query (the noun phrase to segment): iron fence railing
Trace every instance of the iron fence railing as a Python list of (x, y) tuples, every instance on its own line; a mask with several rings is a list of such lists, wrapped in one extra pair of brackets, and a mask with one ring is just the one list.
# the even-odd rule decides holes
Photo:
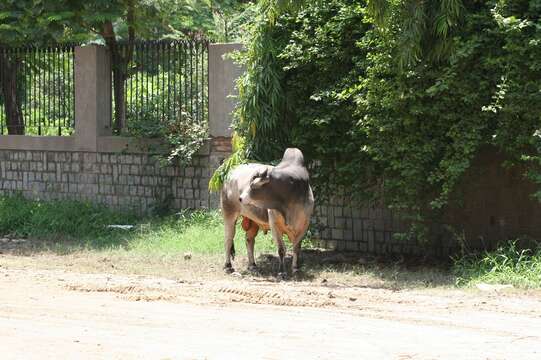
[[(112, 59), (113, 78), (112, 87), (113, 116), (111, 125), (117, 134), (132, 129), (151, 129), (157, 122), (186, 121), (201, 123), (208, 121), (208, 42), (204, 40), (162, 40), (136, 42), (133, 47), (133, 53), (128, 61), (124, 61), (127, 57), (129, 47), (127, 43), (118, 43), (116, 55)], [(0, 134), (53, 135), (71, 135), (74, 131), (75, 116), (74, 59), (74, 44), (43, 47), (26, 47), (12, 48), (0, 47)], [(120, 91), (122, 95), (115, 94), (115, 83), (121, 83)], [(117, 104), (118, 97), (122, 106)]]
[(65, 44), (46, 47), (38, 47), (0, 48), (0, 134), (53, 135), (71, 135), (74, 130), (74, 51), (75, 45)]
[[(119, 43), (118, 48), (118, 58), (112, 57), (113, 79), (112, 89), (113, 99), (113, 111), (112, 128), (118, 133), (127, 130), (146, 128), (151, 129), (158, 122), (191, 121), (199, 123), (208, 121), (208, 42), (204, 40), (161, 40), (136, 42), (133, 46), (133, 53), (129, 62), (124, 61), (128, 56), (129, 47), (128, 43)], [(123, 81), (123, 97), (124, 108), (120, 107), (116, 103), (119, 96), (115, 91), (116, 82)], [(115, 76), (115, 66), (124, 76)]]

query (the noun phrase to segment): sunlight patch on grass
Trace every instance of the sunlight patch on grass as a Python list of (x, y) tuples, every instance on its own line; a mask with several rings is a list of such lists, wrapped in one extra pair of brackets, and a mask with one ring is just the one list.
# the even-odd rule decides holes
[(456, 283), (460, 286), (474, 286), (479, 283), (500, 284), (508, 284), (520, 288), (541, 288), (541, 248), (534, 250), (518, 248), (516, 241), (512, 241), (491, 252), (485, 252), (479, 255), (471, 255), (455, 259), (453, 271), (457, 278)]
[[(144, 225), (140, 232), (135, 232), (134, 236), (128, 239), (126, 246), (129, 250), (139, 253), (154, 253), (171, 254), (189, 252), (200, 254), (224, 254), (224, 229), (220, 213), (216, 211), (197, 211), (195, 212), (182, 212), (175, 216), (156, 224), (149, 224), (146, 231)], [(256, 252), (274, 251), (274, 246), (269, 234), (265, 236), (261, 234), (256, 239)], [(244, 232), (238, 225), (234, 242), (237, 252), (245, 253), (246, 249), (244, 236)]]
[[(76, 251), (100, 251), (109, 250), (126, 251), (141, 254), (165, 255), (170, 256), (187, 252), (202, 254), (224, 254), (224, 229), (220, 212), (216, 210), (208, 211), (182, 211), (176, 214), (164, 217), (152, 217), (142, 218), (129, 213), (111, 210), (105, 207), (82, 202), (70, 201), (50, 201), (28, 200), (19, 195), (0, 196), (0, 234), (41, 240), (32, 243), (34, 251), (49, 251), (59, 254), (65, 254)], [(255, 252), (276, 251), (270, 233), (264, 236), (261, 232), (256, 239)], [(238, 224), (235, 240), (237, 254), (246, 252), (244, 233)], [(129, 230), (109, 228), (108, 225), (134, 225), (133, 229)]]

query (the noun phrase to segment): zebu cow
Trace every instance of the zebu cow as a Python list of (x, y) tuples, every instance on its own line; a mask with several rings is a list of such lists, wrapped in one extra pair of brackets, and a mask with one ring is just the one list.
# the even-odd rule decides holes
[(232, 272), (231, 258), (234, 253), (233, 239), (235, 234), (235, 225), (239, 215), (244, 217), (242, 226), (246, 233), (246, 237), (248, 257), (248, 269), (253, 271), (256, 267), (254, 256), (254, 242), (259, 229), (266, 231), (270, 229), (274, 240), (277, 245), (280, 260), (279, 275), (285, 276), (286, 272), (284, 263), (285, 249), (282, 235), (286, 233), (294, 248), (292, 267), (292, 273), (298, 272), (298, 259), (301, 247), (301, 241), (309, 225), (309, 220), (314, 208), (314, 198), (309, 182), (309, 175), (305, 166), (302, 152), (295, 148), (288, 148), (284, 153), (282, 160), (276, 167), (260, 164), (248, 164), (238, 166), (230, 175), (223, 187), (221, 193), (221, 207), (224, 219), (225, 233), (225, 267), (226, 272)]

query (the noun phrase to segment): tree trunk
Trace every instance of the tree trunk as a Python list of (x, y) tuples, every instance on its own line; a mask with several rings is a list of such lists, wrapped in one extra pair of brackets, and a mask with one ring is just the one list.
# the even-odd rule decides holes
[(114, 100), (115, 104), (115, 113), (113, 129), (116, 133), (121, 133), (126, 126), (126, 105), (125, 92), (126, 81), (128, 77), (128, 66), (131, 61), (134, 52), (135, 32), (135, 4), (133, 0), (128, 0), (127, 5), (128, 41), (128, 46), (125, 53), (121, 53), (117, 41), (113, 25), (111, 21), (106, 21), (103, 25), (103, 29), (101, 33), (112, 55), (113, 87)]
[(125, 88), (125, 82), (127, 77), (124, 69), (124, 65), (122, 61), (120, 61), (113, 65), (114, 90), (115, 110), (115, 116), (113, 128), (116, 133), (121, 133), (122, 129), (125, 127), (126, 117)]
[(17, 60), (14, 61), (9, 59), (8, 55), (4, 53), (5, 54), (0, 54), (0, 88), (2, 92), (4, 100), (4, 106), (7, 122), (8, 135), (24, 135), (25, 130), (21, 107), (17, 93), (17, 70), (19, 65)]

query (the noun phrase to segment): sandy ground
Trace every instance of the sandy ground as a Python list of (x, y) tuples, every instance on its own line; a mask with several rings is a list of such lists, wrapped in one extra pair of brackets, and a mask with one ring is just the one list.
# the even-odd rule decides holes
[(541, 297), (537, 294), (514, 291), (507, 293), (448, 290), (394, 290), (381, 288), (333, 286), (306, 282), (274, 282), (245, 277), (226, 280), (198, 282), (147, 277), (104, 274), (84, 274), (57, 270), (13, 269), (0, 266), (0, 345), (2, 359), (277, 359), (285, 358), (330, 359), (541, 359)]

